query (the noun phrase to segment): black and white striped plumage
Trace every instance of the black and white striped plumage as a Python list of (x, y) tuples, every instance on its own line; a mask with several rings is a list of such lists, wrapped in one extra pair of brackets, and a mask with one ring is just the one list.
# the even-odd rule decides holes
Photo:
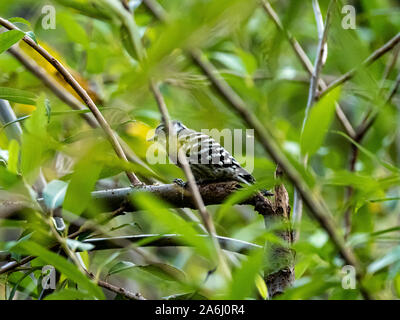
[[(171, 123), (176, 133), (178, 146), (183, 150), (195, 178), (198, 183), (221, 181), (237, 181), (247, 184), (251, 184), (255, 182), (254, 177), (244, 169), (240, 165), (222, 146), (209, 136), (202, 133), (189, 129), (180, 122), (173, 120)], [(165, 145), (167, 133), (164, 124), (160, 124), (156, 129), (154, 139), (161, 142)], [(171, 160), (177, 163), (171, 154), (169, 154)]]

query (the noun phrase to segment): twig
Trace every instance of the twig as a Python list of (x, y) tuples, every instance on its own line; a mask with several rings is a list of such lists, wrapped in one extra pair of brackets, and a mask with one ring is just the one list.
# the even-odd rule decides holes
[[(363, 138), (369, 129), (370, 129), (377, 118), (379, 113), (379, 107), (378, 110), (373, 114), (369, 117), (369, 120), (366, 118), (363, 123), (359, 126), (357, 137), (359, 142), (362, 138)], [(397, 92), (400, 85), (400, 73), (399, 73), (394, 84), (387, 97), (381, 105), (380, 107), (382, 107), (390, 103), (394, 97)]]
[[(361, 124), (357, 130), (357, 134), (354, 142), (360, 143), (363, 139), (378, 117), (379, 109), (388, 104), (389, 104), (395, 95), (400, 85), (400, 73), (399, 73), (395, 82), (387, 97), (381, 105), (376, 112), (370, 115), (371, 111), (366, 115)], [(350, 172), (354, 172), (357, 160), (359, 153), (358, 147), (352, 143), (351, 148), (351, 152), (349, 168)], [(345, 233), (345, 238), (347, 238), (351, 231), (351, 216), (352, 210), (349, 206), (344, 213)], [(347, 202), (353, 194), (354, 190), (352, 186), (347, 187), (347, 196), (346, 194)], [(385, 72), (384, 78), (389, 75)], [(384, 81), (383, 78), (382, 85)]]
[[(142, 235), (123, 236), (107, 238), (90, 238), (83, 241), (85, 243), (89, 243), (95, 246), (92, 250), (104, 250), (120, 248), (119, 241), (124, 240), (134, 243), (140, 242), (141, 246), (160, 247), (179, 246), (186, 245), (181, 243), (182, 236), (174, 234), (146, 234)], [(217, 239), (222, 249), (230, 251), (244, 254), (252, 250), (262, 248), (261, 246), (241, 240), (220, 236), (216, 236)], [(209, 236), (200, 234), (196, 236), (202, 239)]]
[(322, 97), (333, 89), (349, 80), (354, 77), (354, 76), (359, 69), (361, 67), (368, 66), (374, 62), (397, 45), (400, 41), (400, 33), (399, 33), (391, 39), (381, 47), (376, 50), (366, 59), (361, 63), (360, 67), (351, 70), (346, 73), (334, 81), (329, 84), (319, 95), (319, 97)]
[(397, 61), (397, 59), (400, 53), (400, 44), (398, 44), (393, 50), (392, 58), (391, 58), (386, 66), (382, 79), (382, 88), (384, 84), (384, 82), (385, 80), (389, 78), (391, 72), (395, 66)]
[(229, 269), (224, 258), (218, 241), (216, 237), (216, 232), (214, 224), (210, 215), (205, 206), (189, 164), (182, 150), (178, 145), (177, 140), (177, 135), (174, 128), (171, 124), (167, 108), (165, 102), (157, 84), (151, 80), (150, 85), (151, 90), (153, 93), (162, 116), (162, 120), (168, 133), (167, 141), (172, 142), (173, 143), (172, 150), (178, 154), (178, 164), (183, 170), (187, 179), (193, 200), (199, 212), (205, 227), (209, 234), (215, 247), (221, 267), (221, 269), (225, 276), (229, 278), (231, 277)]
[[(317, 49), (317, 53), (310, 81), (308, 99), (301, 131), (301, 135), (303, 135), (304, 131), (309, 115), (310, 110), (314, 104), (316, 99), (318, 85), (322, 68), (327, 58), (327, 39), (331, 18), (331, 12), (334, 1), (330, 1), (327, 13), (325, 25), (324, 24), (318, 1), (319, 0), (313, 0), (313, 8), (318, 31), (318, 36), (319, 40)], [(294, 228), (294, 241), (297, 241), (300, 233), (299, 228), (302, 217), (302, 200), (296, 188), (294, 191), (294, 200), (292, 220), (292, 224)], [(302, 161), (305, 167), (307, 165), (308, 159), (308, 155), (304, 155)]]
[(99, 286), (118, 294), (119, 294), (131, 300), (146, 300), (142, 295), (142, 294), (138, 292), (136, 293), (131, 292), (128, 290), (124, 288), (113, 285), (105, 281), (98, 279), (96, 279), (94, 274), (90, 272), (87, 272), (88, 277), (96, 281)]
[[(60, 85), (50, 77), (46, 71), (38, 65), (34, 61), (21, 51), (18, 47), (14, 45), (7, 51), (13, 56), (28, 70), (34, 75), (62, 101), (73, 109), (76, 110), (85, 110), (86, 108), (72, 95), (68, 92)], [(90, 127), (94, 128), (98, 127), (98, 123), (91, 115), (86, 113), (83, 113), (79, 115), (82, 116), (89, 125)]]
[[(93, 101), (88, 94), (65, 67), (55, 58), (31, 38), (26, 35), (21, 39), (25, 42), (41, 55), (52, 65), (56, 68), (68, 83), (82, 99), (91, 111), (108, 138), (118, 157), (125, 161), (128, 161), (124, 152), (116, 136), (108, 123)], [(16, 26), (1, 17), (0, 18), (0, 25), (1, 25), (10, 30), (19, 30)], [(126, 172), (127, 175), (131, 183), (136, 186), (141, 184), (140, 180), (131, 172)]]
[[(273, 21), (278, 29), (285, 35), (298, 59), (308, 73), (312, 75), (314, 71), (313, 65), (307, 55), (298, 42), (284, 27), (280, 19), (276, 13), (273, 9), (268, 0), (261, 0), (263, 8)], [(337, 102), (335, 102), (336, 114), (337, 117), (348, 135), (353, 138), (355, 137), (356, 133), (353, 127), (340, 106)], [(320, 77), (318, 85), (323, 91), (327, 86), (324, 80)]]

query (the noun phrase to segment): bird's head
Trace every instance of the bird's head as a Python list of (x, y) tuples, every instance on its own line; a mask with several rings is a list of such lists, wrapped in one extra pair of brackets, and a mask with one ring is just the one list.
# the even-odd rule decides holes
[[(166, 131), (168, 131), (164, 123), (162, 122), (155, 130), (155, 135), (151, 138), (147, 140), (150, 141), (154, 141), (165, 140), (169, 133)], [(183, 125), (180, 121), (174, 120), (173, 119), (170, 123), (176, 135), (179, 135), (182, 130), (187, 129), (187, 127)]]

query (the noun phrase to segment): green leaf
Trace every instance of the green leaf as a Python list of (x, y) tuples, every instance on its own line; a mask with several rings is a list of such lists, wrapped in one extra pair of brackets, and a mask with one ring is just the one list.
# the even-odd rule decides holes
[(42, 137), (46, 135), (47, 123), (47, 119), (46, 98), (44, 94), (41, 94), (37, 101), (37, 105), (36, 109), (32, 114), (30, 118), (25, 122), (25, 128), (31, 133), (37, 136), (42, 136)]
[(89, 46), (89, 39), (85, 30), (76, 20), (71, 14), (61, 13), (57, 15), (57, 21), (64, 29), (67, 34), (68, 39), (75, 43), (79, 43), (85, 47)]
[(136, 192), (132, 198), (133, 202), (140, 208), (147, 211), (152, 223), (153, 224), (162, 228), (167, 233), (172, 233), (182, 235), (182, 242), (194, 247), (201, 255), (208, 258), (215, 257), (215, 252), (212, 248), (211, 239), (198, 237), (198, 233), (191, 224), (187, 222), (169, 210), (163, 201), (150, 194), (143, 192)]
[(233, 274), (227, 299), (232, 300), (241, 300), (250, 297), (252, 293), (256, 287), (256, 278), (260, 271), (261, 271), (263, 259), (263, 250), (256, 250), (250, 255), (244, 259), (240, 267), (236, 269)]
[(28, 37), (32, 39), (37, 45), (38, 43), (36, 37), (36, 36), (33, 31), (29, 31), (25, 33)]
[(112, 275), (136, 266), (134, 263), (127, 261), (119, 261), (113, 266), (109, 269), (108, 274), (108, 275)]
[(16, 23), (20, 23), (26, 25), (30, 28), (32, 28), (31, 24), (30, 23), (30, 22), (25, 19), (21, 17), (13, 17), (7, 20), (10, 22), (11, 22), (15, 24)]
[(11, 31), (7, 31), (0, 34), (0, 54), (7, 50), (13, 45), (23, 38), (25, 34), (21, 31), (17, 30), (9, 30)]
[(17, 183), (21, 181), (20, 177), (16, 174), (11, 172), (6, 168), (2, 166), (0, 166), (0, 188), (7, 189), (9, 189)]
[(49, 183), (46, 186), (43, 191), (43, 195), (44, 201), (45, 204), (48, 209), (54, 209), (62, 205), (63, 203), (66, 192), (68, 185), (66, 182), (58, 180), (54, 180)]
[(375, 261), (369, 265), (367, 269), (368, 273), (374, 273), (397, 262), (398, 261), (400, 261), (400, 246), (397, 246), (392, 250), (381, 258)]
[(89, 203), (91, 199), (91, 194), (99, 177), (100, 173), (102, 169), (102, 165), (94, 160), (88, 155), (79, 162), (75, 166), (73, 175), (67, 189), (64, 201), (63, 208), (75, 214), (79, 215), (85, 210)]
[(44, 300), (92, 300), (92, 297), (86, 293), (78, 290), (66, 288), (65, 288), (61, 290), (53, 293), (45, 297)]
[(23, 104), (34, 105), (36, 104), (36, 98), (37, 98), (35, 94), (22, 90), (13, 88), (5, 87), (0, 87), (0, 99), (8, 100), (9, 101)]
[(268, 298), (268, 290), (264, 279), (258, 274), (257, 273), (255, 281), (257, 289), (259, 293), (264, 300)]
[(25, 241), (18, 243), (17, 247), (27, 251), (29, 254), (37, 256), (43, 261), (48, 264), (53, 266), (59, 271), (63, 274), (69, 279), (74, 282), (80, 287), (85, 290), (94, 297), (98, 299), (105, 299), (104, 295), (101, 289), (93, 282), (89, 279), (73, 264), (64, 258), (52, 252), (38, 244), (34, 242), (28, 241)]
[(8, 165), (8, 170), (13, 173), (16, 174), (18, 173), (19, 153), (20, 147), (19, 143), (15, 140), (11, 140), (8, 147), (9, 154)]
[(27, 277), (33, 272), (42, 268), (38, 267), (35, 267), (30, 269), (18, 280), (18, 281), (14, 286), (11, 292), (10, 293), (8, 300), (13, 300), (13, 298), (19, 286), (26, 277)]
[(66, 241), (69, 248), (74, 251), (80, 251), (78, 252), (84, 251), (88, 251), (92, 250), (95, 246), (93, 244), (89, 243), (84, 243), (80, 241), (71, 239), (67, 239)]
[(22, 137), (21, 152), (21, 172), (22, 174), (29, 184), (32, 184), (36, 179), (39, 172), (39, 168), (43, 160), (45, 151), (48, 149), (49, 136), (47, 134), (47, 120), (45, 104), (45, 96), (43, 94), (39, 97), (36, 110), (32, 113), (31, 117), (25, 122), (25, 129)]
[(318, 101), (316, 105), (312, 107), (304, 128), (304, 131), (301, 138), (301, 151), (303, 155), (307, 155), (311, 156), (318, 151), (322, 144), (324, 140), (326, 134), (332, 122), (335, 111), (335, 103), (338, 99), (340, 95), (340, 86), (330, 92), (320, 100)]

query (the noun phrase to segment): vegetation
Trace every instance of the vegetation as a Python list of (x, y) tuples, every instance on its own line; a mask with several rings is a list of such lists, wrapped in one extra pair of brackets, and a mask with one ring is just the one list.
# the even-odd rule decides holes
[[(400, 64), (400, 8), (395, 0), (310, 0), (306, 1), (228, 0), (54, 0), (48, 1), (22, 0), (0, 2), (0, 242), (0, 298), (5, 299), (396, 299), (400, 297), (400, 187), (399, 76)], [(245, 187), (234, 182), (220, 182), (197, 186), (191, 178), (191, 169), (181, 161), (182, 169), (172, 163), (154, 163), (149, 155), (155, 144), (148, 140), (160, 122), (176, 118), (192, 129), (254, 129), (254, 153), (234, 153), (240, 164), (254, 164), (255, 185)], [(172, 182), (176, 177), (189, 182), (185, 189)], [(258, 190), (271, 190), (275, 195), (266, 198)]]

